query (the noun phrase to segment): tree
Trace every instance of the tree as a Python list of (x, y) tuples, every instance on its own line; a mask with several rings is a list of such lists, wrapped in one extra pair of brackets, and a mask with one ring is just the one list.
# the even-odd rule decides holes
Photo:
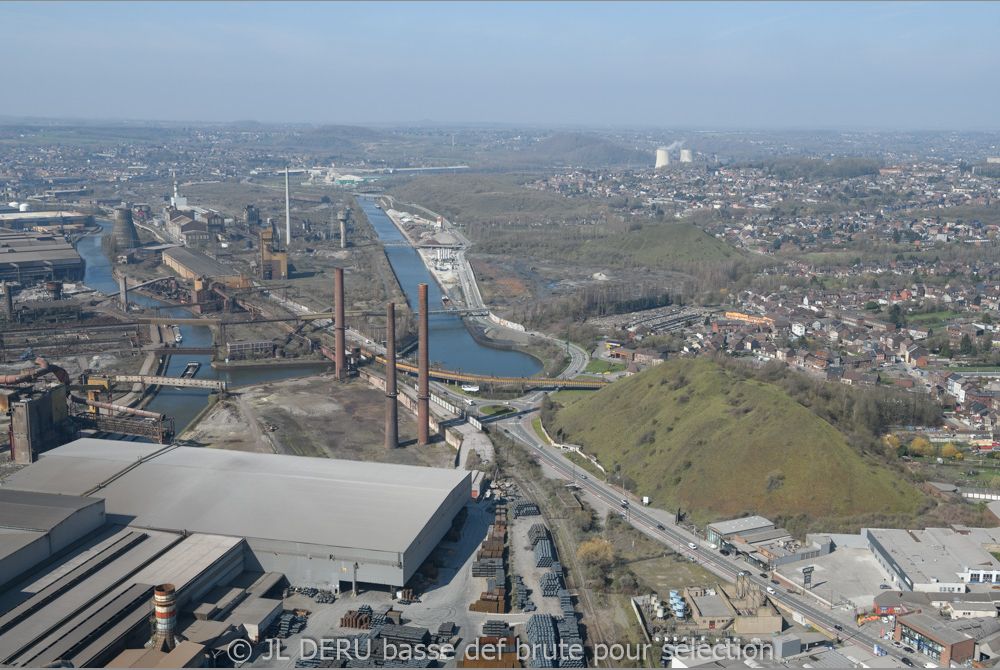
[(615, 554), (613, 545), (607, 540), (600, 538), (594, 538), (584, 541), (579, 545), (576, 553), (578, 560), (586, 566), (596, 568), (605, 571), (611, 568), (615, 561)]
[(964, 356), (968, 356), (975, 353), (975, 348), (968, 333), (964, 333), (961, 339), (959, 349), (959, 353)]
[(952, 459), (957, 457), (960, 453), (957, 447), (953, 443), (949, 442), (942, 446), (940, 453), (940, 457)]
[(918, 456), (930, 456), (934, 454), (934, 448), (927, 438), (922, 436), (917, 436), (910, 444), (908, 448), (909, 453)]

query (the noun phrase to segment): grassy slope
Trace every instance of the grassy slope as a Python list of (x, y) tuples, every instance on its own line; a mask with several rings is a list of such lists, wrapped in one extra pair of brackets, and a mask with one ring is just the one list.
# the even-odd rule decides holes
[[(562, 428), (570, 441), (582, 445), (610, 471), (619, 463), (624, 475), (636, 482), (635, 494), (650, 495), (659, 507), (683, 506), (701, 520), (732, 517), (748, 512), (775, 515), (804, 513), (818, 519), (873, 513), (913, 513), (923, 499), (917, 490), (882, 465), (867, 461), (847, 444), (838, 430), (794, 401), (775, 386), (755, 381), (738, 381), (709, 360), (676, 360), (617, 383), (558, 411), (555, 428)], [(779, 472), (785, 477), (780, 487), (768, 492), (768, 479)], [(653, 443), (640, 444), (642, 436), (655, 430)]]

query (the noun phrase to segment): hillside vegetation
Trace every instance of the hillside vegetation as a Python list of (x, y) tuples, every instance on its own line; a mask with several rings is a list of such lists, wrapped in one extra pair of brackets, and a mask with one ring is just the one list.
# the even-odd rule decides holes
[(458, 223), (559, 221), (585, 219), (605, 211), (599, 204), (586, 200), (571, 200), (557, 193), (525, 188), (516, 175), (455, 174), (451, 175), (421, 175), (389, 189), (390, 193), (402, 201), (420, 204)]
[(470, 230), (470, 237), (476, 240), (476, 253), (506, 255), (550, 261), (578, 263), (597, 268), (627, 268), (642, 267), (654, 269), (688, 271), (705, 262), (715, 263), (739, 257), (741, 253), (725, 242), (706, 233), (690, 223), (656, 222), (621, 230), (610, 226), (588, 226), (568, 227), (546, 226), (490, 226), (476, 227)]
[(919, 491), (875, 455), (864, 455), (850, 444), (838, 429), (796, 401), (778, 385), (739, 375), (710, 359), (673, 360), (573, 402), (548, 415), (549, 428), (567, 442), (580, 444), (610, 472), (619, 471), (635, 494), (650, 496), (657, 507), (689, 509), (696, 520), (705, 521), (757, 513), (780, 520), (796, 517), (814, 520), (917, 514), (924, 501)]

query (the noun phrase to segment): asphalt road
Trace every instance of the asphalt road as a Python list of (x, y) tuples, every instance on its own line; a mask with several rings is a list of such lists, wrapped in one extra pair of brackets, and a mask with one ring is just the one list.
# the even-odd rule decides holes
[[(764, 588), (771, 586), (770, 580), (762, 578), (745, 563), (709, 549), (704, 540), (674, 523), (673, 515), (665, 511), (641, 506), (613, 486), (583, 473), (557, 449), (543, 445), (530, 426), (532, 416), (522, 416), (494, 423), (510, 436), (531, 448), (543, 463), (568, 480), (575, 478), (577, 485), (616, 513), (623, 512), (622, 499), (630, 499), (627, 520), (633, 526), (681, 554), (691, 556), (706, 569), (729, 581), (734, 581), (740, 571), (750, 571), (750, 580)], [(787, 610), (799, 614), (815, 626), (869, 650), (877, 643), (892, 656), (900, 658), (906, 654), (856, 626), (850, 613), (844, 612), (840, 618), (804, 599), (788, 593), (780, 588), (775, 588), (775, 594), (769, 594), (770, 599)], [(694, 543), (698, 549), (691, 549), (688, 543)]]

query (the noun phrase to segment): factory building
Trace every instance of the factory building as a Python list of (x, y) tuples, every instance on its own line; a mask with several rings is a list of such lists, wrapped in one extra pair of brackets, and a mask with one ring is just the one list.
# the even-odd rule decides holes
[(250, 286), (249, 279), (237, 271), (225, 265), (201, 252), (183, 247), (173, 247), (164, 250), (162, 255), (163, 263), (182, 278), (188, 280), (207, 279), (221, 283), (230, 288), (246, 288)]
[(95, 495), (105, 500), (107, 514), (128, 520), (130, 527), (228, 536), (246, 539), (247, 565), (259, 570), (285, 573), (293, 583), (336, 590), (358, 583), (404, 587), (445, 534), (471, 494), (470, 472), (457, 470), (147, 444), (83, 438), (44, 453), (37, 462), (8, 477), (5, 488), (63, 495)]
[(8, 281), (19, 282), (22, 286), (44, 281), (79, 281), (83, 279), (85, 267), (83, 260), (72, 245), (61, 237), (24, 231), (0, 230), (0, 281)]
[(0, 213), (0, 227), (18, 230), (33, 230), (38, 227), (53, 228), (80, 228), (94, 225), (94, 216), (74, 211), (17, 211), (19, 212)]
[(267, 280), (288, 278), (288, 256), (287, 251), (281, 249), (279, 241), (272, 226), (267, 226), (259, 232), (260, 257), (260, 268), (261, 278)]
[(888, 529), (862, 529), (861, 534), (875, 558), (891, 577), (900, 590), (945, 593), (966, 593), (972, 584), (1000, 584), (1000, 561), (988, 550), (1000, 542), (1000, 533), (995, 529), (961, 527), (961, 532), (951, 528), (929, 528), (922, 530)]

